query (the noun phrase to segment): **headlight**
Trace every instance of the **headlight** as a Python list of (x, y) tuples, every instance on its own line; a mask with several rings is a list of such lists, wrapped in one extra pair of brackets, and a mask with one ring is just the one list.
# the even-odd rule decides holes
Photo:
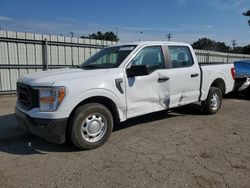
[(56, 111), (59, 106), (63, 100), (63, 99), (65, 95), (65, 88), (63, 87), (52, 87), (50, 88), (39, 88), (39, 97), (40, 111), (49, 112), (51, 112)]

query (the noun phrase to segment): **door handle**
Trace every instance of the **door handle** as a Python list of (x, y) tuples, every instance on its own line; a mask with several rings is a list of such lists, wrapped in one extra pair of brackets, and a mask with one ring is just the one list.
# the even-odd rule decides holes
[(194, 77), (196, 77), (200, 75), (197, 73), (193, 73), (195, 74), (191, 74), (192, 79)]
[(169, 80), (169, 77), (160, 77), (159, 79), (158, 77), (158, 82), (164, 82)]

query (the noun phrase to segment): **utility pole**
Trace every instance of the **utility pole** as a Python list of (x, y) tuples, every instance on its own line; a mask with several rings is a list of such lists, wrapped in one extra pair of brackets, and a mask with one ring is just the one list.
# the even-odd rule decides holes
[(237, 44), (236, 41), (238, 40), (233, 39), (235, 40), (230, 41), (232, 42), (233, 50), (234, 51)]
[[(143, 32), (142, 30), (140, 33), (140, 34), (142, 37)], [(139, 41), (141, 41), (141, 37), (139, 39)]]
[(118, 40), (118, 26), (116, 26), (116, 37), (117, 35), (116, 43)]
[(74, 36), (74, 32), (70, 32), (72, 39)]
[[(73, 46), (71, 46), (71, 55), (72, 67), (74, 66), (74, 61), (73, 56), (74, 58), (73, 53)], [(70, 32), (71, 36), (71, 43), (74, 43), (73, 42), (74, 33), (72, 32)], [(72, 44), (72, 45), (73, 45), (74, 44)]]
[(170, 33), (166, 35), (166, 37), (168, 40), (169, 42), (173, 36), (172, 35), (174, 34)]

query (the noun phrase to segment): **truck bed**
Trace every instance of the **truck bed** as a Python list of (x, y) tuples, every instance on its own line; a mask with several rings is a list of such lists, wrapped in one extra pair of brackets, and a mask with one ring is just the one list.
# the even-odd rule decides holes
[(224, 81), (225, 87), (222, 92), (224, 94), (226, 94), (232, 91), (234, 86), (234, 81), (232, 77), (231, 69), (234, 67), (232, 63), (211, 62), (210, 62), (208, 63), (199, 63), (201, 71), (202, 76), (201, 87), (202, 94), (201, 96), (201, 100), (205, 100), (207, 97), (211, 84), (216, 78), (220, 78)]

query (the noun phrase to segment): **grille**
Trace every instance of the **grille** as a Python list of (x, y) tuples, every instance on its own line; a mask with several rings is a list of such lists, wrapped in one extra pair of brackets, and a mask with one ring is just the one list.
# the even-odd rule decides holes
[(39, 107), (38, 96), (38, 90), (35, 90), (31, 88), (31, 87), (24, 84), (18, 83), (17, 84), (17, 92), (18, 100), (19, 104), (20, 104), (27, 110), (29, 110), (33, 108)]

